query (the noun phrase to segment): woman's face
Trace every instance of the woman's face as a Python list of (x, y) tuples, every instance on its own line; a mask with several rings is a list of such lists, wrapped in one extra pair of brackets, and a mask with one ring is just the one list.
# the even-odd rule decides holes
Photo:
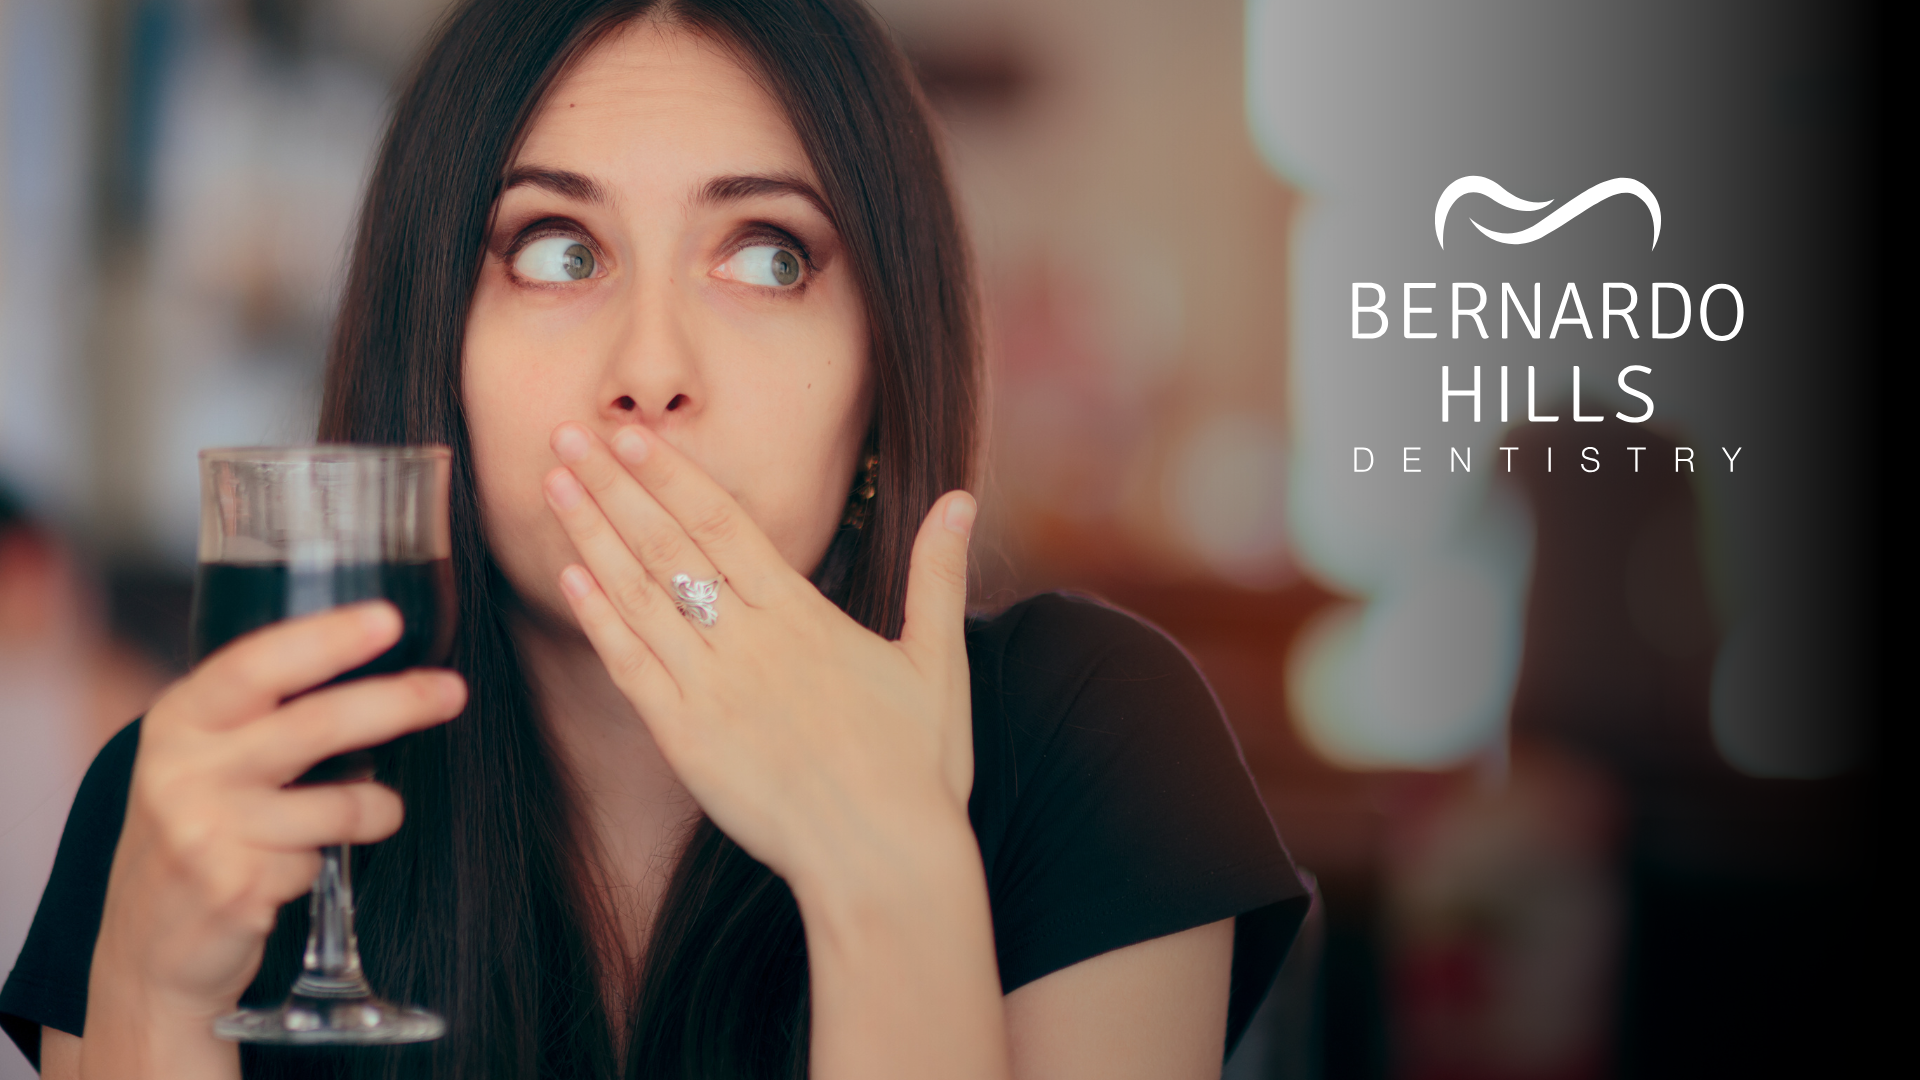
[(555, 579), (578, 556), (545, 505), (541, 480), (557, 463), (549, 444), (557, 426), (571, 420), (607, 439), (624, 424), (646, 424), (701, 466), (742, 505), (796, 571), (808, 575), (819, 564), (841, 518), (872, 408), (865, 311), (809, 161), (779, 106), (724, 49), (693, 33), (641, 22), (602, 41), (550, 90), (509, 170), (497, 208), (465, 335), (464, 397), (487, 535), (494, 556), (524, 600), (540, 614), (570, 625)]

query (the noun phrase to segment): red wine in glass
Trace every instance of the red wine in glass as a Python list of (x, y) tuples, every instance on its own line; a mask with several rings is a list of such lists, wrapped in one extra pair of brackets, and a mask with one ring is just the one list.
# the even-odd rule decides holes
[[(387, 599), (399, 609), (404, 625), (401, 640), (373, 660), (323, 685), (446, 662), (455, 631), (448, 508), (451, 454), (445, 446), (322, 446), (212, 449), (200, 454), (202, 491), (200, 551), (190, 632), (195, 663), (240, 636), (279, 621), (369, 599)], [(393, 1004), (375, 996), (364, 974), (353, 930), (353, 898), (346, 844), (322, 847), (322, 867), (312, 889), (310, 931), (300, 974), (283, 1004), (270, 1008), (244, 1008), (214, 1021), (215, 1035), (255, 1043), (375, 1045), (428, 1041), (445, 1034), (443, 1018), (421, 1009)], [(376, 751), (363, 749), (321, 761), (294, 782), (305, 784), (359, 780), (373, 775)]]
[[(197, 569), (190, 629), (190, 653), (195, 664), (233, 639), (272, 623), (359, 601), (385, 599), (398, 608), (404, 627), (400, 640), (376, 658), (331, 680), (327, 685), (424, 666), (445, 665), (451, 651), (455, 606), (450, 558), (409, 561), (348, 563), (326, 567), (301, 567), (283, 563), (200, 563)], [(366, 778), (374, 769), (378, 750), (346, 753), (319, 763), (297, 780), (300, 784)]]

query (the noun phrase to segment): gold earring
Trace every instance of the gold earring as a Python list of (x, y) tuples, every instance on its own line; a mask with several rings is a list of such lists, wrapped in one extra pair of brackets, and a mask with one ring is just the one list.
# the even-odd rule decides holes
[(861, 473), (850, 494), (842, 525), (856, 529), (863, 529), (870, 516), (872, 503), (877, 491), (877, 474), (879, 462), (879, 454), (870, 451), (864, 458)]

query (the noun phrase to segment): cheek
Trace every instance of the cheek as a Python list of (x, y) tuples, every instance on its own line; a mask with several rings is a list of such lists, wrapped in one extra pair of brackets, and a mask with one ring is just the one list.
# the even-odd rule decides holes
[(741, 494), (747, 510), (763, 528), (790, 566), (802, 574), (810, 574), (824, 555), (845, 513), (848, 493), (856, 473), (873, 407), (864, 349), (835, 335), (835, 349), (825, 350), (788, 394), (769, 398), (758, 407), (753, 425), (763, 434), (749, 472), (762, 480)]
[(492, 555), (522, 598), (546, 607), (559, 603), (553, 579), (569, 557), (565, 538), (546, 506), (540, 482), (554, 463), (547, 443), (552, 429), (567, 417), (563, 372), (546, 370), (525, 358), (539, 353), (516, 339), (511, 322), (493, 318), (478, 294), (463, 353), (463, 399), (484, 530)]

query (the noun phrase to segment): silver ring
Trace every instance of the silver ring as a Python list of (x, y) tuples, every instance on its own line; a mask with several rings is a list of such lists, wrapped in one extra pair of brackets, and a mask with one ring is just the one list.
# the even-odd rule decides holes
[(716, 604), (719, 596), (719, 587), (725, 576), (703, 581), (696, 580), (683, 572), (670, 579), (673, 587), (675, 605), (682, 614), (704, 628), (712, 628), (717, 620)]

